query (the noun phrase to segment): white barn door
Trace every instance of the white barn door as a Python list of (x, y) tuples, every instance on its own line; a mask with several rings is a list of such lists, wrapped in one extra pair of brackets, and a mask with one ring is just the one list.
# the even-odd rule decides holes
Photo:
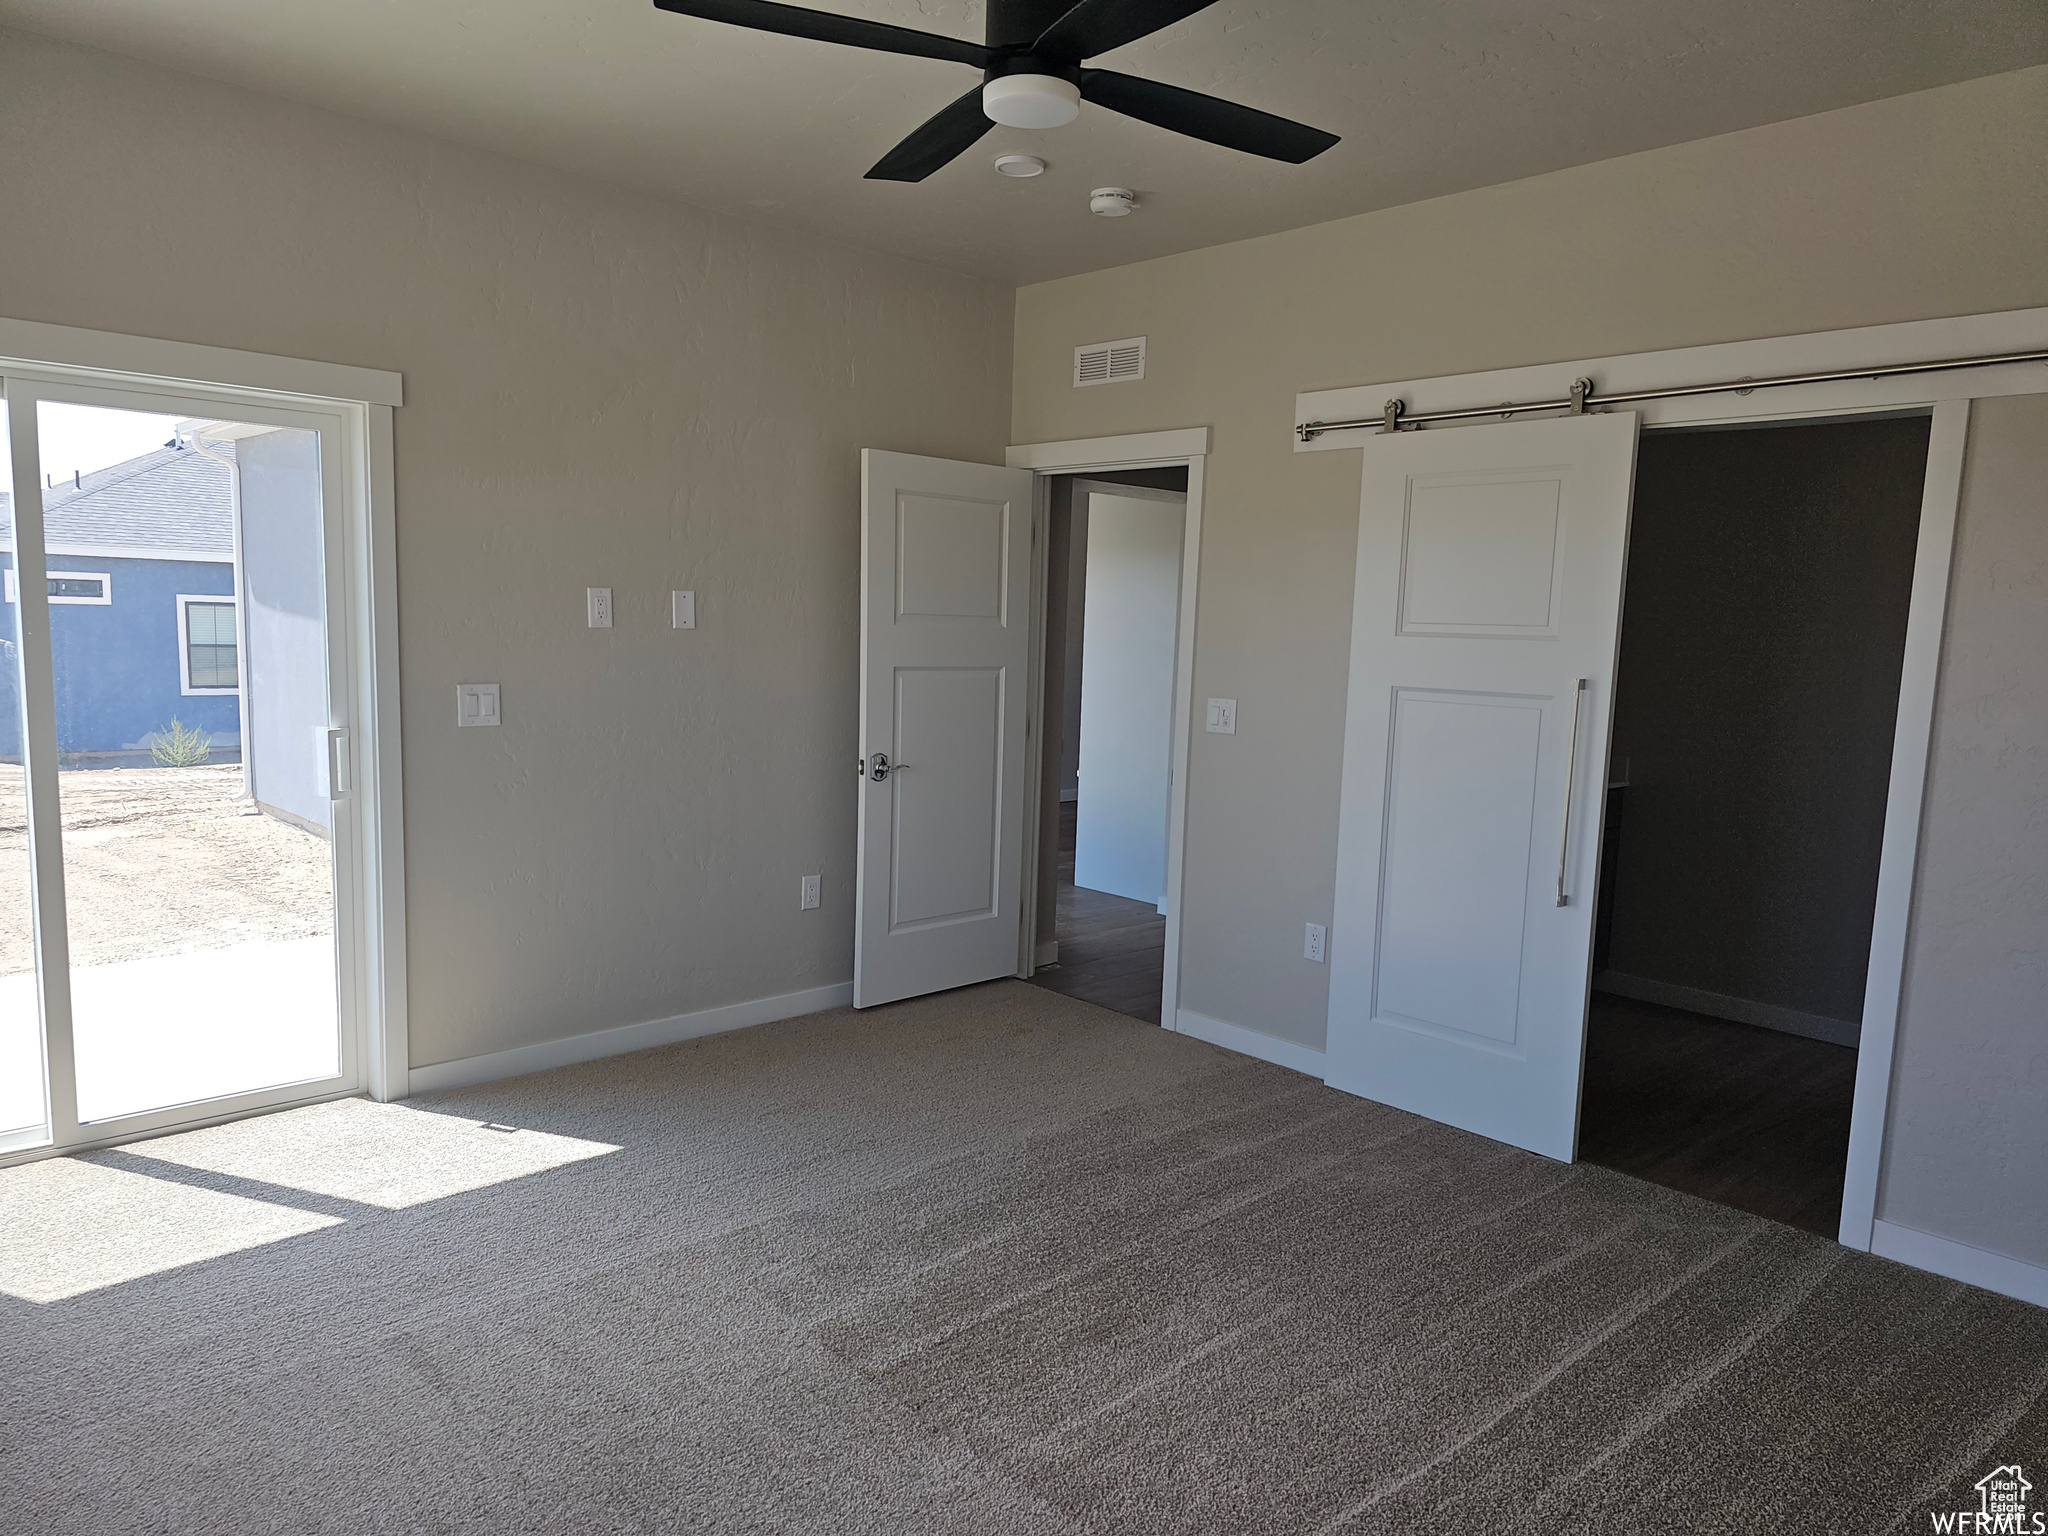
[(1027, 471), (864, 449), (859, 801), (854, 1005), (865, 1007), (1017, 973), (1020, 963), (1027, 698), (1031, 639), (1033, 476)]
[(1326, 1078), (1333, 1086), (1563, 1160), (1574, 1156), (1620, 602), (1638, 423), (1635, 413), (1408, 433), (1366, 443), (1333, 928)]

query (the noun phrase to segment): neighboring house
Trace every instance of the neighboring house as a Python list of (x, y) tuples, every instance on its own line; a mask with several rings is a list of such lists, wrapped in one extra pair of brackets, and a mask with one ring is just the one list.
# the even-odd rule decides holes
[[(246, 791), (266, 811), (323, 833), (330, 822), (323, 768), (327, 725), (318, 437), (310, 431), (210, 421), (181, 422), (173, 445), (45, 488), (43, 495), (59, 751), (65, 768), (144, 766), (173, 719), (210, 735), (212, 762), (246, 764)], [(18, 610), (11, 500), (0, 493), (0, 569), (6, 585), (0, 632), (0, 760), (21, 761), (18, 666), (13, 656)]]
[[(59, 751), (71, 760), (106, 766), (149, 761), (149, 747), (174, 719), (212, 735), (213, 762), (237, 762), (242, 744), (232, 469), (191, 446), (167, 447), (50, 487), (43, 494)], [(16, 640), (18, 603), (11, 497), (0, 492), (0, 568), (5, 568), (5, 640)], [(0, 757), (20, 761), (20, 711), (15, 696), (18, 669), (9, 655), (0, 676)], [(208, 451), (233, 459), (236, 442), (208, 443)]]

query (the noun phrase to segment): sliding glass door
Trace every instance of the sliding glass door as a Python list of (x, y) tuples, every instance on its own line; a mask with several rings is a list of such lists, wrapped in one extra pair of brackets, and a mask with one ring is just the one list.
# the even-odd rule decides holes
[(339, 508), (340, 420), (271, 401), (10, 376), (5, 380), (11, 493), (0, 551), (6, 599), (0, 622), (0, 1152), (82, 1144), (356, 1088), (362, 1051), (352, 988), (353, 802), (347, 793), (351, 696)]

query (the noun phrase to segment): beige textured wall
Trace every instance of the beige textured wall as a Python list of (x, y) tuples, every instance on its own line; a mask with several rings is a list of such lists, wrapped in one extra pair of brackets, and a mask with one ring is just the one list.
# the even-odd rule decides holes
[(1975, 402), (1966, 456), (1912, 921), (1879, 1215), (1900, 1224), (2048, 1266), (2048, 394)]
[[(1018, 443), (1203, 425), (1215, 429), (1205, 497), (1195, 695), (1238, 699), (1237, 735), (1194, 734), (1190, 782), (1183, 1007), (1314, 1047), (1323, 1044), (1328, 969), (1301, 959), (1303, 922), (1328, 920), (1331, 903), (1359, 467), (1355, 453), (1293, 454), (1289, 426), (1297, 391), (2048, 303), (2048, 67), (1969, 83), (1260, 239), (1020, 289), (1013, 438)], [(1151, 338), (1144, 382), (1073, 390), (1071, 348), (1131, 334)]]
[[(999, 461), (1007, 427), (1012, 295), (997, 285), (795, 236), (114, 57), (0, 31), (0, 315), (399, 370), (408, 394), (396, 424), (413, 1060), (425, 1064), (849, 978), (860, 446)], [(496, 680), (504, 685), (504, 727), (457, 733), (450, 699), (457, 680)], [(700, 629), (688, 635), (666, 628), (670, 587), (698, 590)], [(616, 629), (584, 628), (585, 586), (615, 587)], [(823, 872), (823, 910), (798, 911), (799, 876)]]

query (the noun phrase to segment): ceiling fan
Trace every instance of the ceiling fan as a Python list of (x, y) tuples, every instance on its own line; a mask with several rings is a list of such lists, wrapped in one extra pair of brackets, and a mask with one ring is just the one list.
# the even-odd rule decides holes
[(799, 37), (969, 65), (983, 71), (984, 81), (923, 123), (866, 173), (868, 179), (920, 182), (969, 148), (997, 123), (1020, 128), (1050, 128), (1073, 121), (1082, 100), (1203, 141), (1290, 163), (1302, 163), (1338, 142), (1338, 137), (1293, 121), (1184, 89), (1112, 71), (1084, 67), (1082, 60), (1112, 51), (1206, 8), (1211, 0), (988, 0), (984, 44), (765, 0), (653, 0), (664, 11)]

